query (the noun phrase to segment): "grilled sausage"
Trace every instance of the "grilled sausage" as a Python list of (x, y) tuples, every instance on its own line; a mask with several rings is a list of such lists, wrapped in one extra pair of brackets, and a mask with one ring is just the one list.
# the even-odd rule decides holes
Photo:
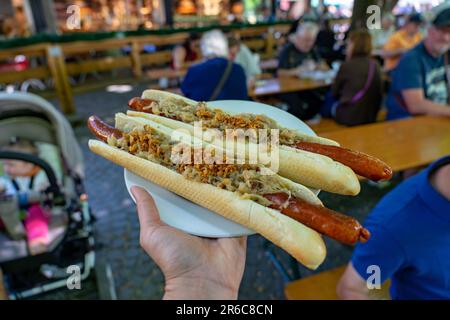
[(291, 197), (285, 193), (281, 192), (263, 195), (266, 199), (272, 202), (271, 208), (278, 210), (282, 213), (327, 236), (345, 244), (352, 245), (360, 241), (364, 243), (370, 238), (370, 232), (361, 226), (358, 221), (353, 218), (324, 207), (313, 205), (303, 200), (297, 198)]
[(380, 160), (364, 153), (336, 146), (324, 145), (316, 143), (306, 142), (298, 142), (295, 146), (296, 148), (314, 153), (320, 154), (328, 157), (349, 167), (357, 174), (374, 181), (385, 180), (389, 180), (392, 176), (393, 173), (391, 168), (387, 164)]
[(108, 137), (113, 136), (116, 138), (118, 138), (122, 137), (122, 133), (120, 130), (113, 127), (108, 124), (100, 119), (98, 116), (93, 116), (88, 117), (87, 125), (90, 130), (96, 137), (105, 142), (107, 142)]
[(141, 112), (146, 112), (151, 113), (151, 110), (148, 110), (151, 108), (147, 108), (145, 107), (149, 107), (152, 102), (154, 102), (150, 99), (148, 99), (137, 97), (133, 97), (135, 98), (130, 99), (128, 103), (128, 106), (133, 110)]

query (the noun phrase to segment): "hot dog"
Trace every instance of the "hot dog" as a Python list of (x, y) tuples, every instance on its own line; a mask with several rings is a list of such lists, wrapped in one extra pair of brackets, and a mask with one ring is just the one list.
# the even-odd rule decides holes
[[(342, 164), (351, 168), (355, 173), (374, 181), (387, 180), (392, 177), (392, 169), (386, 164), (380, 160), (364, 153), (343, 148), (333, 141), (317, 137), (308, 136), (291, 130), (279, 127), (276, 122), (263, 115), (250, 116), (245, 114), (229, 115), (219, 110), (214, 110), (210, 108), (204, 103), (197, 103), (194, 101), (170, 94), (159, 92), (155, 90), (148, 90), (143, 94), (148, 98), (134, 98), (129, 101), (129, 107), (133, 110), (148, 113), (155, 114), (191, 124), (195, 121), (201, 120), (205, 122), (207, 127), (217, 127), (221, 129), (224, 123), (230, 129), (241, 128), (276, 128), (281, 129), (280, 143), (290, 148), (298, 149), (328, 157)], [(190, 110), (190, 114), (186, 114), (186, 110)], [(216, 117), (219, 121), (214, 123)]]
[[(198, 103), (180, 96), (160, 91), (148, 90), (143, 93), (144, 100), (135, 98), (130, 101), (131, 108), (140, 111), (128, 111), (127, 116), (143, 118), (162, 124), (175, 130), (180, 129), (186, 130), (193, 135), (195, 129), (192, 124), (200, 118), (203, 128), (218, 129), (221, 133), (233, 128), (244, 129), (256, 129), (257, 137), (261, 129), (270, 129), (269, 132), (278, 131), (280, 144), (278, 144), (277, 152), (279, 152), (277, 172), (282, 176), (300, 184), (313, 188), (346, 195), (355, 195), (359, 193), (360, 189), (359, 181), (354, 171), (347, 166), (336, 161), (327, 156), (294, 148), (287, 145), (295, 142), (295, 131), (283, 128), (279, 128), (273, 120), (261, 115), (241, 114), (237, 116), (230, 115), (220, 110), (212, 110), (203, 102)], [(323, 138), (299, 134), (305, 142), (319, 142), (326, 145), (338, 145), (336, 142)], [(223, 144), (222, 140), (218, 144), (214, 141), (210, 143), (218, 146)], [(263, 161), (259, 163), (268, 166)], [(279, 130), (271, 130), (275, 127)], [(148, 105), (149, 100), (153, 101)], [(247, 152), (246, 157), (250, 156)]]
[[(170, 138), (171, 129), (144, 119), (132, 118), (119, 113), (116, 117), (116, 127), (110, 126), (95, 116), (88, 118), (88, 127), (96, 137), (108, 144), (93, 141), (89, 143), (91, 150), (124, 167), (186, 198), (253, 229), (288, 251), (301, 262), (311, 268), (317, 267), (323, 259), (325, 250), (323, 242), (312, 229), (346, 244), (355, 244), (358, 240), (364, 242), (369, 238), (369, 233), (354, 219), (325, 208), (317, 197), (308, 189), (277, 175), (261, 176), (259, 165), (209, 164), (174, 164), (170, 157), (171, 148), (173, 144)], [(202, 193), (205, 187), (213, 188)], [(233, 207), (236, 202), (238, 206)]]

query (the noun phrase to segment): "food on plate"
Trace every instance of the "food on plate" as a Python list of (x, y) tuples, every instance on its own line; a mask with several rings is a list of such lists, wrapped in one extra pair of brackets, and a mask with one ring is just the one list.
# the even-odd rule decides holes
[[(326, 249), (320, 233), (347, 244), (354, 244), (358, 241), (365, 242), (371, 235), (354, 219), (326, 208), (310, 189), (274, 173), (267, 174), (268, 169), (258, 164), (202, 163), (196, 164), (193, 158), (197, 144), (173, 140), (173, 129), (142, 117), (128, 116), (118, 112), (115, 119), (115, 127), (111, 127), (95, 116), (89, 117), (88, 126), (99, 140), (89, 140), (89, 147), (94, 152), (142, 177), (187, 199), (257, 232), (285, 250), (306, 266), (312, 269), (317, 268), (325, 258)], [(203, 141), (201, 147), (212, 147)], [(174, 150), (181, 151), (174, 154)], [(213, 148), (220, 151), (219, 147)]]

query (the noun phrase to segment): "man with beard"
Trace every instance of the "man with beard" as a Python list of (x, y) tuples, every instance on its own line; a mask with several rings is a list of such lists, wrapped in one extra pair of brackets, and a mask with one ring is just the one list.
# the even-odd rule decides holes
[(450, 31), (450, 1), (447, 1), (434, 9), (434, 16), (428, 29), (427, 37), (418, 45), (403, 56), (397, 68), (392, 71), (392, 83), (386, 103), (388, 110), (387, 120), (405, 118), (414, 115), (423, 114), (441, 116), (450, 116), (449, 87), (449, 78), (450, 74), (449, 67)]

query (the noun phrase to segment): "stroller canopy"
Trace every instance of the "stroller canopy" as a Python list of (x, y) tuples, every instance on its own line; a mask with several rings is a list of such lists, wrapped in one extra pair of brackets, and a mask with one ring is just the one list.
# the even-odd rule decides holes
[[(64, 116), (51, 104), (49, 102), (38, 96), (30, 93), (15, 92), (13, 93), (0, 93), (0, 117), (6, 113), (13, 113), (23, 111), (30, 111), (41, 114), (47, 118), (54, 129), (56, 134), (55, 140), (59, 148), (64, 159), (65, 165), (73, 172), (77, 174), (81, 177), (84, 177), (84, 166), (82, 153), (73, 131), (70, 125)], [(0, 126), (0, 137), (9, 133), (3, 132)]]

